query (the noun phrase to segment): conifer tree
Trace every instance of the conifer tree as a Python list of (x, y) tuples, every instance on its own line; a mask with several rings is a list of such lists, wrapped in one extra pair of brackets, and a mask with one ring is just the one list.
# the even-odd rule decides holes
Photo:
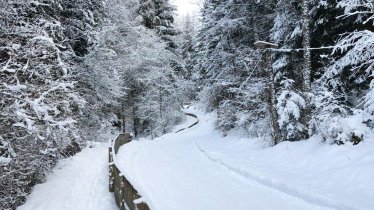
[[(260, 63), (261, 53), (254, 48), (254, 42), (260, 40), (266, 40), (269, 33), (269, 25), (265, 23), (271, 18), (272, 8), (273, 4), (269, 1), (259, 3), (243, 1), (216, 1), (213, 0), (205, 2), (203, 13), (203, 26), (197, 37), (198, 41), (196, 47), (197, 52), (196, 63), (194, 70), (198, 78), (204, 83), (200, 96), (206, 103), (208, 109), (212, 110), (216, 109), (218, 113), (217, 126), (225, 132), (238, 127), (245, 128), (249, 132), (255, 135), (264, 135), (265, 132), (255, 127), (255, 119), (258, 122), (269, 123), (269, 115), (266, 110), (265, 83), (266, 71), (261, 71)], [(254, 92), (250, 91), (253, 86), (257, 86), (258, 91)], [(260, 11), (265, 15), (260, 16)]]

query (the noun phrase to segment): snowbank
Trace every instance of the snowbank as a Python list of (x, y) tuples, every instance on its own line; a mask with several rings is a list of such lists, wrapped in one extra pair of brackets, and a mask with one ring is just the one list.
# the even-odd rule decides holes
[(370, 139), (356, 146), (349, 145), (339, 146), (322, 144), (315, 138), (308, 141), (296, 142), (284, 142), (274, 147), (263, 149), (259, 149), (253, 141), (243, 139), (241, 140), (232, 137), (213, 141), (209, 141), (197, 142), (196, 145), (201, 152), (212, 161), (225, 167), (242, 176), (273, 188), (298, 197), (309, 202), (330, 207), (334, 209), (363, 209), (372, 210), (374, 207), (374, 201), (373, 197), (374, 189), (374, 152), (373, 154), (374, 142)]

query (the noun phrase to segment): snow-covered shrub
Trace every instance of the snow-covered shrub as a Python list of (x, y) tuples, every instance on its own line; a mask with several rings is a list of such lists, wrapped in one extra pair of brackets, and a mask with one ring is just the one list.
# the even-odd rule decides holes
[(282, 87), (277, 98), (277, 102), (278, 122), (281, 130), (282, 140), (297, 141), (303, 138), (304, 133), (306, 132), (306, 128), (301, 122), (302, 112), (305, 107), (305, 101), (301, 94), (293, 89), (293, 85), (294, 81), (289, 79), (284, 79), (281, 83)]
[[(76, 47), (84, 51), (86, 46), (82, 44), (69, 42), (77, 38), (72, 34), (68, 34), (67, 26), (79, 28), (73, 20), (77, 16), (83, 12), (79, 9), (75, 10), (67, 5), (69, 2), (57, 0), (42, 3), (37, 1), (1, 1), (0, 14), (0, 52), (1, 56), (0, 61), (0, 130), (2, 153), (12, 159), (4, 166), (0, 166), (1, 179), (0, 184), (0, 209), (14, 209), (25, 201), (26, 196), (34, 185), (43, 181), (45, 175), (55, 164), (58, 159), (62, 158), (61, 151), (74, 140), (82, 144), (76, 124), (80, 117), (80, 110), (84, 104), (81, 95), (77, 91), (78, 60), (76, 56), (79, 52)], [(90, 1), (83, 4), (76, 3), (77, 7), (88, 10), (85, 6), (93, 6)], [(85, 21), (82, 25), (82, 30), (89, 29)]]
[(344, 94), (331, 91), (319, 83), (319, 87), (317, 84), (313, 89), (317, 91), (314, 94), (314, 99), (312, 102), (315, 109), (312, 117), (310, 134), (321, 136), (322, 140), (330, 144), (344, 144), (351, 141), (353, 144), (357, 144), (372, 134), (373, 130), (369, 127), (365, 121), (365, 115), (367, 115), (365, 111), (356, 109), (349, 108), (346, 104), (346, 102)]
[(0, 135), (0, 166), (7, 165), (12, 159), (16, 157), (16, 155), (13, 149), (9, 143), (4, 141), (2, 137)]

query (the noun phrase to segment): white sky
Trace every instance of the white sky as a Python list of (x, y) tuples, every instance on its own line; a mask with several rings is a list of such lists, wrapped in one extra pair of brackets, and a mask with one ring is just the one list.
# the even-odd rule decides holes
[(199, 6), (196, 4), (197, 0), (171, 0), (170, 2), (175, 5), (177, 6), (177, 13), (181, 16), (183, 16), (187, 14), (193, 15), (195, 13), (199, 12)]
[[(184, 21), (183, 17), (184, 17), (188, 14), (189, 14), (195, 24), (195, 27), (198, 27), (199, 24), (200, 8), (203, 1), (204, 0), (170, 0), (170, 3), (176, 6), (177, 7), (177, 11), (175, 12), (177, 13), (176, 20), (175, 22), (177, 27), (183, 27), (183, 21)], [(197, 3), (200, 2), (200, 4)]]

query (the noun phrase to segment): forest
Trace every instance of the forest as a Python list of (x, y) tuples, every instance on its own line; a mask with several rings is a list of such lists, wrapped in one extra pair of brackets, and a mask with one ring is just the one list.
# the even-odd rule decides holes
[(184, 120), (183, 104), (195, 101), (205, 112), (216, 113), (215, 126), (224, 136), (239, 131), (249, 137), (259, 138), (270, 147), (285, 141), (302, 141), (314, 136), (324, 143), (334, 145), (352, 144), (356, 145), (373, 135), (374, 121), (374, 2), (370, 0), (203, 0), (200, 21), (196, 23), (188, 16), (178, 23), (175, 19), (175, 6), (167, 0), (0, 0), (0, 209), (15, 209), (24, 203), (33, 186), (44, 181), (46, 176), (59, 160), (76, 154), (91, 141), (102, 141), (101, 136), (115, 126), (145, 138), (152, 139), (172, 131), (173, 127)]

